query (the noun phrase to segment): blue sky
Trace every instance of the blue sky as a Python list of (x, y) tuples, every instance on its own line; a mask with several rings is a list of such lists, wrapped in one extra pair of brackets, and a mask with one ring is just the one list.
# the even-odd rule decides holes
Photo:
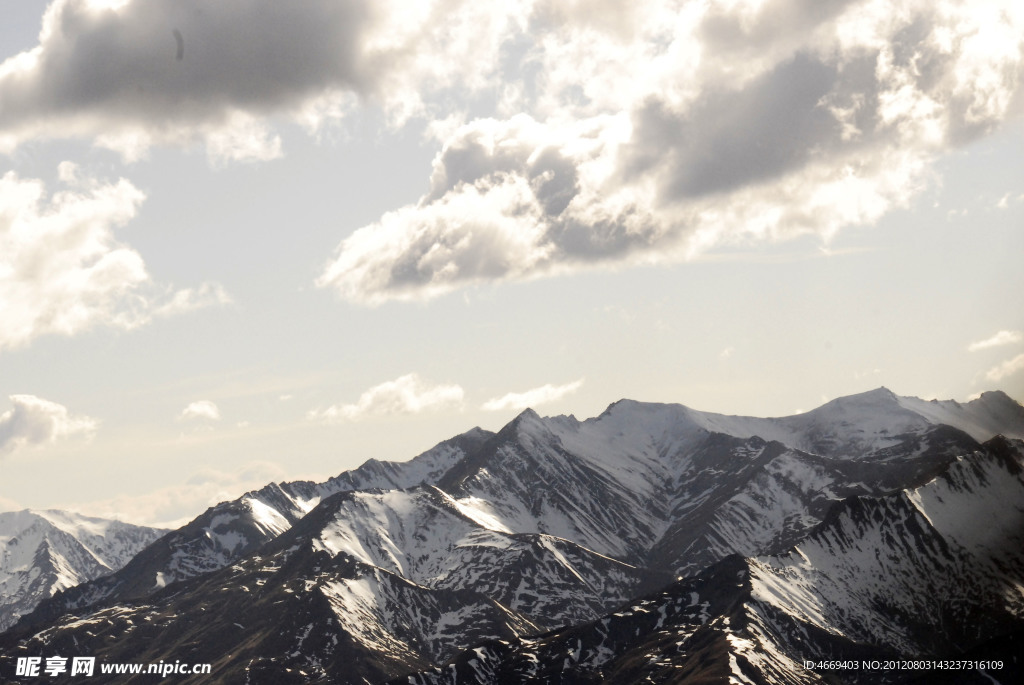
[(467, 2), (203, 0), (0, 0), (0, 115), (0, 508), (64, 507), (146, 523), (177, 521), (272, 479), (325, 478), (371, 458), (404, 459), (475, 425), (497, 429), (527, 405), (544, 414), (594, 415), (622, 396), (732, 414), (786, 415), (883, 384), (899, 394), (964, 401), (990, 388), (1024, 399), (1024, 273), (1019, 264), (1024, 248), (1024, 12), (1017, 3), (754, 0), (742, 2), (521, 2), (492, 7)]

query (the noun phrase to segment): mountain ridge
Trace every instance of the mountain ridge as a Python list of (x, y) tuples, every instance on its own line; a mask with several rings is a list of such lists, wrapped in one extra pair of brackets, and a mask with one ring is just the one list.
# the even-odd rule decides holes
[[(922, 638), (900, 636), (900, 621), (921, 613), (932, 628), (973, 615), (953, 606), (942, 615), (915, 608), (922, 596), (909, 587), (876, 633), (859, 633), (850, 602), (858, 588), (837, 586), (788, 550), (817, 549), (816, 558), (851, 569), (862, 562), (848, 551), (849, 541), (944, 569), (963, 587), (973, 566), (984, 578), (974, 602), (989, 619), (981, 624), (987, 640), (1023, 619), (1024, 605), (996, 606), (1024, 563), (1014, 548), (1024, 512), (1023, 440), (990, 436), (984, 445), (961, 428), (934, 422), (939, 413), (983, 436), (994, 426), (1012, 436), (1024, 433), (1024, 411), (1004, 394), (931, 410), (931, 418), (899, 404), (901, 399), (883, 388), (781, 420), (707, 414), (676, 405), (619, 401), (591, 420), (523, 412), (496, 433), (475, 429), (429, 450), (407, 474), (430, 476), (405, 487), (373, 487), (403, 470), (364, 464), (364, 488), (314, 493), (311, 485), (273, 484), (212, 509), (184, 529), (199, 542), (219, 535), (229, 553), (210, 568), (157, 587), (157, 565), (125, 566), (136, 592), (87, 597), (96, 582), (63, 592), (0, 638), (0, 648), (16, 655), (70, 644), (101, 645), (105, 655), (127, 661), (141, 653), (153, 660), (204, 656), (217, 661), (214, 682), (378, 682), (417, 670), (427, 679), (446, 659), (483, 669), (490, 656), (459, 656), (458, 649), (484, 644), (506, 655), (592, 623), (623, 602), (632, 607), (662, 582), (713, 582), (733, 608), (715, 617), (683, 591), (664, 611), (686, 617), (676, 640), (716, 665), (710, 671), (675, 661), (671, 652), (654, 659), (663, 677), (684, 668), (712, 679), (744, 676), (765, 683), (825, 681), (797, 671), (793, 640), (809, 634), (817, 648), (878, 655), (903, 655)], [(652, 675), (643, 643), (607, 642), (613, 673), (639, 679)], [(798, 574), (789, 595), (813, 598), (789, 605), (763, 588), (779, 586), (778, 569)], [(204, 633), (203, 607), (219, 606), (221, 629), (243, 625), (248, 634)], [(921, 570), (895, 562), (876, 571), (891, 574), (894, 588)], [(741, 593), (725, 571), (731, 559), (740, 561), (750, 579)], [(161, 636), (185, 631), (202, 652), (176, 654), (178, 642)], [(260, 533), (250, 547), (226, 545), (243, 524)], [(747, 433), (756, 428), (817, 448), (817, 453)], [(987, 529), (953, 525), (965, 512), (988, 518)], [(582, 683), (594, 674), (573, 663), (569, 672)], [(670, 637), (652, 633), (651, 640), (668, 650)], [(275, 621), (277, 601), (294, 615)], [(350, 671), (340, 665), (353, 658), (363, 665)], [(991, 502), (1022, 502), (1003, 511)], [(827, 546), (816, 539), (840, 529)], [(163, 632), (139, 628), (156, 621)], [(61, 603), (78, 592), (79, 605)], [(815, 615), (800, 612), (817, 601)], [(335, 478), (358, 485), (354, 475)], [(857, 646), (877, 637), (874, 648)], [(615, 652), (627, 648), (643, 658)]]

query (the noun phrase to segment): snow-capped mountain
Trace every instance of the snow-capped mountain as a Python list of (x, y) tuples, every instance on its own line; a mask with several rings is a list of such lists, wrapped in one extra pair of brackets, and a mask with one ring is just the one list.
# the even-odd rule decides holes
[(513, 638), (597, 615), (638, 592), (646, 592), (671, 580), (669, 575), (640, 570), (550, 536), (508, 534), (485, 529), (464, 516), (446, 494), (428, 485), (407, 490), (342, 492), (328, 498), (282, 535), (253, 554), (224, 568), (161, 589), (140, 600), (113, 604), (83, 615), (62, 617), (21, 645), (21, 649), (117, 653), (152, 662), (178, 659), (213, 663), (215, 681), (242, 682), (259, 674), (260, 682), (293, 682), (381, 681), (393, 675), (443, 662), (461, 648), (498, 635)]
[[(601, 683), (678, 682), (799, 684), (835, 682), (898, 683), (921, 677), (921, 669), (865, 668), (863, 663), (953, 659), (970, 649), (984, 652), (990, 644), (1020, 633), (1024, 620), (1024, 485), (1020, 463), (1024, 447), (997, 437), (981, 452), (961, 457), (928, 483), (881, 497), (847, 497), (804, 540), (782, 554), (748, 558), (733, 555), (654, 594), (639, 599), (597, 620), (542, 636), (491, 640), (461, 654), (448, 665), (395, 681), (417, 685), (535, 682)], [(1019, 682), (1024, 673), (1024, 654), (1004, 650), (995, 682)], [(951, 682), (989, 683), (995, 680), (970, 668)]]
[(43, 600), (58, 592), (111, 573), (119, 569), (141, 550), (168, 531), (56, 510), (24, 511), (0, 513), (0, 631), (6, 630)]
[[(833, 501), (854, 494), (873, 495), (928, 479), (957, 455), (978, 448), (971, 435), (904, 407), (900, 398), (885, 389), (833, 401), (812, 412), (783, 419), (734, 417), (698, 412), (682, 406), (619, 401), (598, 417), (581, 422), (572, 417), (542, 418), (528, 409), (469, 458), (459, 462), (438, 484), (483, 525), (511, 531), (551, 534), (637, 566), (654, 566), (682, 574), (692, 572), (732, 552), (753, 555), (774, 551), (789, 544), (819, 522)], [(1015, 437), (1024, 435), (1024, 410), (1004, 394), (984, 399), (1008, 417), (1003, 433)], [(960, 405), (962, 412), (947, 411), (958, 424), (987, 439), (994, 435), (983, 427), (972, 404)]]
[[(216, 508), (147, 549), (112, 577), (61, 593), (0, 638), (0, 653), (23, 654), (96, 648), (113, 661), (204, 660), (214, 664), (214, 682), (379, 682), (420, 669), (424, 683), (456, 673), (467, 682), (511, 682), (496, 674), (525, 674), (525, 664), (557, 682), (638, 682), (649, 675), (689, 672), (723, 683), (740, 671), (752, 682), (822, 682), (822, 676), (798, 667), (810, 648), (824, 654), (891, 655), (988, 648), (1024, 628), (1024, 610), (1012, 587), (1023, 587), (1024, 500), (1020, 469), (1024, 408), (1002, 393), (987, 393), (971, 403), (927, 402), (878, 390), (835, 401), (795, 417), (765, 419), (698, 412), (682, 406), (620, 401), (586, 422), (567, 416), (542, 418), (529, 409), (494, 435), (478, 429), (438, 446), (404, 466), (373, 462), (329, 482), (273, 485)], [(918, 604), (973, 584), (978, 590), (931, 614)], [(484, 644), (440, 671), (429, 671), (473, 644)], [(634, 609), (610, 611), (638, 594)], [(643, 594), (682, 576), (660, 593)]]
[(320, 502), (321, 498), (337, 492), (378, 488), (402, 488), (435, 480), (468, 452), (476, 448), (492, 434), (477, 427), (466, 433), (445, 441), (407, 462), (386, 462), (370, 460), (354, 470), (345, 472), (323, 483), (300, 481), (279, 484), (272, 483), (259, 490), (250, 492), (235, 500), (215, 505), (189, 523), (147, 547), (117, 573), (59, 592), (52, 600), (37, 607), (30, 620), (43, 622), (101, 601), (128, 601), (142, 597), (168, 584), (220, 569), (252, 552), (287, 530)]

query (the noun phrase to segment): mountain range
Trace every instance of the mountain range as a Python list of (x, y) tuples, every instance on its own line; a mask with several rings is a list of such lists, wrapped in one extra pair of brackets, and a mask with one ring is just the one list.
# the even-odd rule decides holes
[(698, 412), (683, 406), (622, 400), (591, 420), (540, 416), (528, 409), (495, 434), (476, 428), (403, 463), (371, 462), (328, 481), (273, 484), (212, 508), (187, 525), (156, 540), (112, 574), (55, 592), (0, 638), (5, 657), (77, 653), (109, 661), (211, 663), (213, 676), (180, 682), (257, 683), (413, 683), (596, 682), (904, 682), (923, 673), (819, 668), (840, 661), (1001, 656), (1006, 674), (1021, 666), (1009, 657), (1024, 628), (1024, 408), (1003, 393), (992, 391), (967, 404), (900, 397), (883, 388), (836, 400), (797, 416), (763, 419)]

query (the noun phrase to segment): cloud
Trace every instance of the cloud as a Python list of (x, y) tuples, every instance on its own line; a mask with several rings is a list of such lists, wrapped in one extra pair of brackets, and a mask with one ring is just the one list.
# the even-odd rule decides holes
[(481, 408), (486, 411), (498, 411), (510, 409), (517, 410), (534, 407), (556, 401), (577, 391), (584, 384), (584, 378), (573, 382), (557, 386), (549, 384), (520, 393), (509, 393), (503, 396), (490, 399), (483, 404)]
[(1023, 353), (1011, 359), (1010, 359), (991, 369), (986, 374), (986, 378), (992, 381), (999, 381), (1006, 377), (1010, 376), (1024, 370), (1024, 353)]
[(72, 416), (64, 406), (32, 395), (13, 395), (8, 397), (13, 405), (12, 409), (0, 415), (0, 454), (8, 453), (30, 446), (37, 446), (53, 443), (58, 440), (76, 435), (90, 436), (96, 430), (98, 423), (95, 419), (84, 416)]
[(152, 283), (140, 253), (116, 240), (113, 230), (126, 224), (134, 217), (145, 195), (124, 178), (109, 184), (82, 176), (74, 165), (64, 161), (59, 168), (59, 175), (69, 187), (47, 196), (42, 181), (21, 178), (12, 171), (0, 177), (0, 321), (0, 350), (23, 347), (42, 334), (74, 335), (95, 325), (131, 329), (162, 317), (230, 301), (222, 287), (213, 283), (178, 291)]
[(191, 475), (185, 484), (189, 486), (204, 486), (213, 484), (219, 486), (232, 486), (242, 483), (259, 483), (260, 487), (275, 480), (279, 480), (287, 476), (287, 472), (277, 463), (266, 461), (254, 461), (246, 464), (235, 472), (226, 472), (210, 467), (205, 468)]
[[(153, 144), (204, 145), (212, 162), (270, 159), (283, 153), (275, 126), (292, 120), (315, 130), (345, 116), (360, 103), (378, 103), (393, 124), (421, 116), (432, 132), (450, 131), (432, 167), (429, 191), (417, 202), (389, 212), (344, 239), (316, 282), (359, 304), (428, 299), (474, 284), (541, 278), (584, 270), (683, 261), (722, 245), (757, 244), (813, 233), (826, 242), (847, 226), (871, 224), (895, 208), (905, 207), (933, 179), (932, 162), (941, 154), (997, 130), (1022, 94), (1024, 9), (1012, 0), (986, 2), (906, 0), (897, 7), (883, 0), (774, 0), (708, 3), (525, 0), (505, 3), (475, 3), (468, 0), (310, 0), (299, 4), (264, 0), (127, 0), (113, 5), (92, 0), (56, 0), (47, 11), (38, 46), (0, 64), (0, 150), (54, 136), (82, 138), (138, 158)], [(492, 115), (456, 127), (470, 110)]]
[(659, 3), (612, 11), (600, 3), (586, 3), (598, 16), (538, 2), (530, 21), (537, 48), (529, 54), (533, 77), (521, 73), (508, 106), (522, 112), (508, 119), (477, 119), (453, 131), (433, 163), (430, 189), (418, 202), (390, 212), (344, 239), (316, 282), (350, 301), (372, 305), (391, 300), (424, 300), (473, 284), (545, 277), (587, 269), (682, 261), (722, 245), (755, 244), (815, 233), (825, 242), (847, 226), (871, 224), (895, 208), (905, 207), (932, 180), (931, 163), (938, 155), (996, 130), (1021, 92), (1023, 11), (1012, 2), (992, 3), (978, 12), (967, 2), (909, 2), (898, 12), (879, 0), (820, 3), (797, 0), (770, 0), (757, 3), (693, 3), (678, 11)]
[(36, 336), (49, 333), (73, 334), (95, 323), (129, 327), (136, 321), (138, 303), (133, 293), (149, 279), (139, 253), (115, 241), (112, 229), (125, 223), (133, 217), (144, 195), (124, 178), (113, 184), (95, 184), (81, 192), (64, 191), (44, 200), (44, 187), (40, 181), (20, 178), (11, 171), (0, 179), (0, 320), (0, 349), (23, 346)]
[(213, 282), (206, 282), (195, 288), (184, 288), (176, 291), (165, 301), (154, 306), (152, 310), (152, 317), (168, 317), (190, 312), (211, 306), (220, 306), (230, 304), (234, 301), (220, 283)]
[(5, 104), (0, 126), (11, 142), (54, 135), (100, 137), (100, 144), (124, 148), (118, 141), (136, 138), (143, 148), (151, 141), (188, 141), (195, 137), (213, 137), (212, 145), (223, 155), (252, 155), (264, 133), (254, 127), (253, 115), (296, 105), (330, 86), (357, 88), (358, 83), (356, 46), (369, 16), (361, 2), (303, 2), (304, 12), (291, 3), (256, 0), (209, 3), (198, 0), (128, 1), (113, 7), (84, 0), (57, 0), (46, 11), (38, 47), (8, 60), (0, 69), (0, 98)]
[(15, 500), (0, 496), (0, 512), (4, 512), (19, 511), (26, 508)]
[(730, 346), (723, 349), (719, 354), (719, 358), (724, 360), (728, 359), (732, 356), (734, 352), (734, 347)]
[(146, 493), (123, 494), (107, 499), (69, 504), (68, 508), (90, 515), (121, 520), (138, 524), (170, 528), (177, 528), (191, 520), (210, 506), (237, 498), (249, 491), (259, 489), (271, 482), (280, 482), (289, 477), (296, 477), (294, 473), (290, 474), (278, 464), (266, 461), (253, 461), (229, 472), (207, 467), (190, 475), (184, 483), (166, 486)]
[(219, 421), (221, 417), (219, 408), (214, 402), (207, 400), (199, 400), (191, 403), (183, 410), (179, 416), (179, 420), (187, 420), (200, 419), (214, 421)]
[(310, 411), (307, 417), (311, 420), (327, 422), (354, 421), (369, 417), (399, 414), (415, 414), (427, 411), (436, 411), (457, 408), (462, 405), (464, 392), (460, 386), (451, 384), (430, 384), (421, 379), (417, 374), (411, 373), (400, 377), (392, 381), (384, 382), (365, 391), (356, 403), (334, 405), (326, 409)]
[(1024, 339), (1024, 332), (1002, 330), (995, 334), (989, 338), (971, 343), (967, 349), (972, 352), (985, 349), (1013, 344), (1020, 342)]
[(505, 121), (480, 119), (461, 128), (434, 161), (430, 191), (419, 203), (388, 213), (378, 222), (357, 230), (339, 246), (336, 256), (316, 282), (321, 287), (334, 287), (344, 298), (373, 305), (389, 299), (426, 299), (469, 284), (508, 279), (527, 279), (555, 273), (566, 267), (624, 259), (641, 244), (655, 242), (660, 229), (630, 193), (617, 192), (602, 181), (614, 153), (614, 144), (626, 131), (606, 117), (555, 127), (547, 126), (524, 114)]
[(273, 119), (297, 121), (315, 127), (345, 114), (351, 96), (376, 100), (399, 122), (425, 109), (421, 94), (453, 89), (483, 88), (512, 26), (523, 24), (523, 6), (510, 2), (500, 7), (462, 1), (414, 2), (410, 0), (308, 0), (299, 4), (272, 0), (234, 0), (213, 3), (203, 0), (130, 0), (114, 4), (83, 0), (55, 0), (46, 11), (37, 47), (8, 59), (0, 67), (0, 150), (10, 150), (30, 139), (84, 138), (122, 153), (129, 160), (143, 156), (152, 144), (188, 145), (202, 140), (212, 161), (265, 160), (282, 155), (281, 140), (268, 123)]

